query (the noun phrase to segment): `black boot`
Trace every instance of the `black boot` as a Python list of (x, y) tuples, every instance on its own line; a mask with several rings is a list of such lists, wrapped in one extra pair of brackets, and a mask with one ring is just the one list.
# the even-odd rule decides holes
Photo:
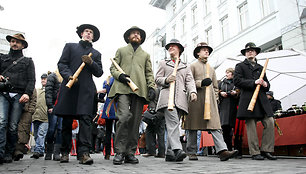
[(54, 145), (53, 160), (56, 161), (60, 161), (61, 157), (60, 156), (60, 150), (61, 144), (56, 144)]
[(52, 155), (54, 147), (54, 144), (46, 144), (46, 151), (45, 160), (51, 160), (52, 159)]

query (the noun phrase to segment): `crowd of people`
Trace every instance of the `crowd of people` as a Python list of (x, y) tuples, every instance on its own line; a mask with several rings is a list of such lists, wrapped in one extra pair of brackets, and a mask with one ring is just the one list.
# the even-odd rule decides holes
[[(244, 61), (233, 67), (228, 68), (224, 79), (218, 82), (214, 68), (208, 64), (208, 60), (213, 50), (207, 43), (201, 42), (194, 48), (193, 55), (196, 61), (190, 65), (182, 61), (180, 57), (184, 51), (183, 45), (176, 39), (171, 39), (165, 47), (170, 57), (160, 61), (156, 75), (152, 69), (150, 55), (141, 48), (147, 35), (144, 30), (134, 25), (122, 35), (127, 45), (117, 50), (110, 69), (110, 74), (104, 82), (102, 90), (98, 90), (93, 80), (93, 76), (100, 77), (105, 73), (102, 68), (101, 53), (93, 47), (93, 43), (100, 39), (100, 33), (98, 28), (90, 24), (83, 24), (78, 26), (76, 32), (80, 39), (79, 43), (67, 43), (58, 62), (56, 71), (41, 75), (41, 87), (35, 90), (35, 67), (32, 58), (23, 56), (23, 49), (27, 48), (28, 44), (23, 34), (8, 35), (6, 38), (10, 45), (9, 54), (0, 54), (0, 164), (21, 160), (27, 151), (27, 146), (33, 126), (34, 132), (35, 145), (31, 158), (37, 159), (43, 156), (46, 161), (52, 159), (61, 163), (69, 162), (70, 155), (76, 155), (80, 164), (94, 164), (90, 154), (104, 152), (104, 159), (109, 161), (114, 149), (113, 165), (120, 165), (124, 163), (138, 164), (139, 160), (135, 155), (137, 150), (141, 131), (142, 135), (146, 137), (143, 157), (154, 156), (158, 158), (163, 158), (168, 162), (177, 162), (182, 161), (188, 156), (189, 160), (198, 160), (197, 154), (199, 150), (199, 132), (206, 131), (211, 134), (214, 142), (215, 153), (222, 162), (235, 157), (242, 158), (242, 130), (241, 125), (246, 125), (248, 140), (249, 152), (253, 160), (277, 160), (272, 154), (274, 150), (274, 125), (273, 112), (281, 107), (279, 101), (273, 99), (273, 92), (269, 90), (270, 84), (266, 76), (259, 78), (264, 67), (257, 63), (256, 56), (262, 50), (250, 41), (240, 52), (246, 57)], [(248, 109), (248, 105), (257, 86), (261, 86), (253, 112)], [(261, 146), (259, 146), (256, 125), (257, 121), (261, 121), (264, 127)], [(144, 130), (140, 130), (140, 126), (145, 122), (147, 126)], [(185, 139), (181, 134), (181, 129), (186, 132)], [(186, 143), (186, 147), (182, 145), (182, 138)], [(102, 104), (98, 110), (98, 103)]]

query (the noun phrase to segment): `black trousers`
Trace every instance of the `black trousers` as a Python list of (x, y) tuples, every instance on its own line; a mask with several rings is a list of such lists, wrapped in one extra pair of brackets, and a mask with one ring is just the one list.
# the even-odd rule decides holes
[(229, 151), (233, 150), (232, 149), (232, 140), (233, 132), (231, 127), (229, 126), (231, 125), (223, 125), (222, 128), (223, 133), (223, 137)]
[[(79, 126), (78, 141), (77, 146), (78, 144), (77, 150), (78, 148), (78, 155), (82, 156), (84, 152), (85, 153), (89, 153), (89, 151), (91, 147), (91, 132), (92, 127), (91, 124), (92, 120), (92, 116), (86, 115), (81, 115), (79, 121)], [(63, 119), (62, 126), (62, 140), (61, 153), (64, 154), (69, 154), (72, 144), (72, 127), (73, 119), (64, 117)]]
[[(106, 123), (106, 132), (104, 145), (105, 147), (105, 153), (106, 155), (110, 155), (111, 153), (111, 144), (112, 146), (111, 141), (112, 131), (113, 119), (105, 119)], [(117, 120), (115, 118), (115, 125), (116, 125)], [(113, 127), (115, 127), (115, 133), (116, 131), (116, 126)], [(113, 138), (114, 141), (115, 137), (115, 135)]]

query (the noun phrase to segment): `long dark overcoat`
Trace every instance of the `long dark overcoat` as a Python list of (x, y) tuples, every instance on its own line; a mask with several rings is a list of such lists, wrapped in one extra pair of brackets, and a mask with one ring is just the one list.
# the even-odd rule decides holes
[(255, 82), (259, 78), (263, 68), (264, 67), (256, 63), (254, 67), (251, 65), (247, 59), (246, 59), (242, 62), (237, 64), (235, 68), (234, 78), (234, 82), (235, 86), (239, 88), (241, 90), (239, 103), (237, 117), (238, 119), (257, 118), (259, 119), (266, 115), (271, 118), (273, 115), (272, 109), (268, 99), (265, 92), (269, 91), (270, 85), (270, 84), (265, 74), (263, 80), (267, 82), (268, 86), (266, 87), (261, 86), (257, 99), (253, 112), (247, 110), (249, 104), (256, 87)]
[[(94, 97), (96, 94), (96, 87), (91, 75), (98, 77), (102, 76), (103, 73), (101, 61), (101, 53), (93, 48), (88, 46), (84, 48), (81, 44), (77, 43), (67, 43), (64, 48), (62, 55), (58, 63), (58, 68), (60, 73), (63, 78), (60, 89), (57, 102), (54, 108), (54, 113), (59, 116), (71, 116), (76, 118), (81, 115), (92, 115), (94, 106)], [(89, 55), (87, 54), (92, 53), (93, 64), (89, 65), (86, 64), (84, 68), (78, 77), (78, 80), (70, 89), (66, 87), (68, 80), (69, 76), (73, 76), (74, 73), (79, 67), (82, 63), (81, 57), (84, 55)]]

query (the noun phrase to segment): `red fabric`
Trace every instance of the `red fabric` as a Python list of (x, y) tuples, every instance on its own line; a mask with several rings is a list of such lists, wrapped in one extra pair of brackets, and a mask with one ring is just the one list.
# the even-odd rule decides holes
[(101, 117), (100, 116), (97, 122), (98, 125), (104, 126), (106, 123), (105, 119)]
[[(304, 115), (300, 115), (276, 119), (276, 120), (279, 125), (279, 126), (283, 133), (283, 135), (279, 135), (277, 131), (277, 128), (275, 128), (275, 146), (296, 145), (306, 144), (306, 114), (302, 114)], [(259, 139), (259, 144), (261, 144), (261, 140), (263, 129), (261, 122), (257, 122), (257, 132)], [(243, 140), (243, 147), (247, 147), (248, 146), (247, 141), (247, 136), (246, 131), (244, 131)]]
[(207, 134), (209, 133), (206, 131), (202, 131), (201, 136), (200, 146), (201, 148), (204, 147), (210, 146), (214, 146), (214, 144), (213, 139), (211, 134)]
[(77, 120), (73, 120), (72, 126), (72, 130), (76, 129), (78, 127), (78, 123)]
[(143, 109), (142, 114), (147, 110), (148, 106), (147, 104), (143, 106)]

